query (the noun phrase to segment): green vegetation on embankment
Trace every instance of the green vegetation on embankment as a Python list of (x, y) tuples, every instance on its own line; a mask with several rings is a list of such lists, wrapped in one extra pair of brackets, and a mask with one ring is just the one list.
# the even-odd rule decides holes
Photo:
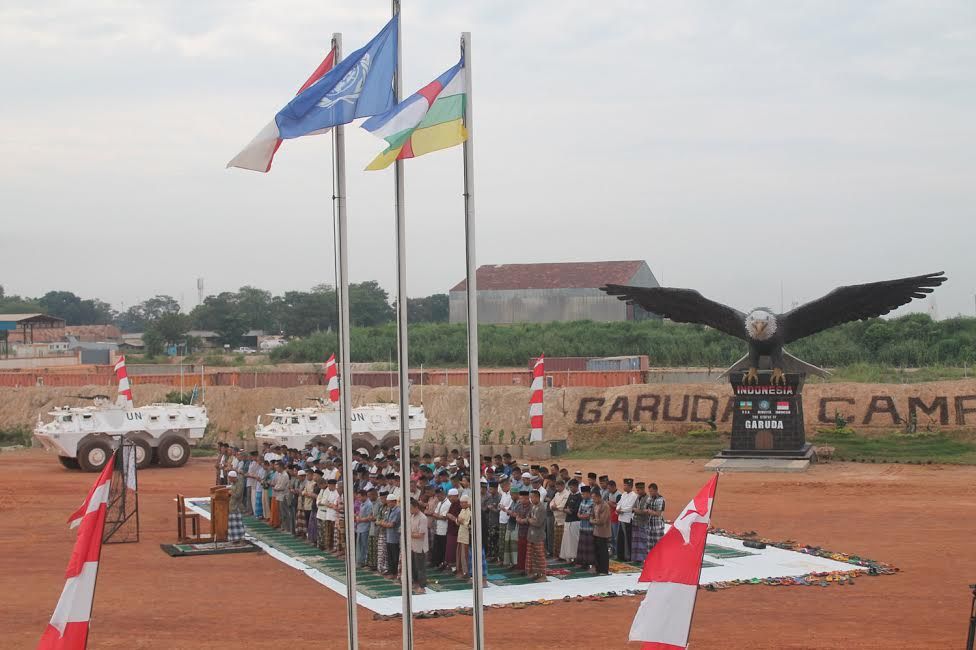
[[(924, 432), (909, 434), (894, 432), (882, 435), (863, 435), (847, 430), (822, 430), (807, 439), (816, 446), (831, 446), (835, 448), (833, 460), (880, 463), (923, 463), (976, 464), (976, 433), (940, 433)], [(728, 445), (728, 435), (709, 432), (694, 432), (682, 435), (641, 432), (589, 436), (575, 443), (573, 451), (560, 458), (568, 460), (619, 459), (648, 460), (684, 458), (709, 458)]]
[[(528, 359), (542, 353), (551, 356), (606, 356), (647, 354), (652, 366), (697, 367), (726, 367), (746, 353), (745, 343), (703, 326), (654, 321), (599, 323), (589, 321), (480, 326), (480, 359), (483, 366), (523, 366)], [(840, 378), (848, 374), (879, 380), (912, 381), (898, 375), (898, 368), (934, 367), (930, 378), (952, 378), (970, 374), (968, 367), (976, 363), (976, 318), (955, 318), (935, 322), (927, 314), (912, 314), (892, 320), (876, 319), (845, 324), (789, 345), (789, 352), (820, 367), (841, 368)], [(419, 323), (410, 325), (410, 365), (459, 366), (467, 361), (464, 324)], [(353, 362), (386, 362), (396, 347), (394, 323), (367, 327), (354, 327), (351, 332)], [(273, 362), (320, 362), (336, 350), (335, 332), (318, 332), (273, 351)]]

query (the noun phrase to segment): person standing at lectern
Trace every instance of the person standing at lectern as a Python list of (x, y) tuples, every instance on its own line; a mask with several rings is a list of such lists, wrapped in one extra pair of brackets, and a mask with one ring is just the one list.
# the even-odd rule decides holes
[(243, 518), (245, 507), (244, 503), (245, 483), (239, 480), (237, 471), (231, 470), (227, 472), (228, 488), (230, 492), (228, 522), (228, 541), (236, 545), (242, 544), (245, 533)]

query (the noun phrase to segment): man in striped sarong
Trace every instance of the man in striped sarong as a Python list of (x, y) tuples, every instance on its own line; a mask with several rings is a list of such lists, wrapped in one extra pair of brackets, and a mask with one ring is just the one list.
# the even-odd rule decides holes
[(666, 506), (664, 497), (658, 491), (658, 487), (656, 483), (650, 483), (648, 487), (648, 494), (649, 500), (647, 509), (651, 512), (648, 530), (648, 553), (661, 539), (665, 534), (664, 511)]
[(527, 516), (528, 524), (526, 570), (527, 575), (537, 582), (547, 582), (546, 572), (547, 568), (545, 545), (545, 529), (548, 508), (541, 501), (541, 496), (538, 490), (533, 490), (530, 495), (530, 509)]
[(631, 536), (631, 560), (635, 562), (643, 562), (648, 552), (648, 536), (650, 521), (650, 512), (647, 507), (650, 499), (646, 492), (644, 482), (636, 482), (635, 489), (637, 500), (633, 509), (633, 516)]
[(584, 486), (580, 489), (582, 498), (579, 506), (578, 515), (580, 521), (579, 540), (576, 556), (576, 564), (588, 569), (595, 564), (595, 552), (593, 536), (593, 527), (590, 521), (593, 505), (593, 501), (591, 498), (591, 490), (589, 486)]
[(496, 561), (499, 556), (500, 545), (499, 530), (500, 515), (499, 511), (500, 497), (498, 492), (497, 483), (491, 480), (488, 484), (487, 493), (483, 500), (482, 507), (485, 509), (486, 515), (483, 520), (485, 522), (486, 534), (485, 533), (486, 540), (485, 549), (487, 558), (492, 561)]
[(243, 520), (243, 516), (245, 509), (244, 501), (245, 489), (245, 483), (239, 480), (237, 472), (231, 469), (227, 474), (228, 484), (230, 492), (229, 512), (228, 517), (228, 541), (236, 545), (244, 544), (245, 530)]
[(500, 512), (505, 517), (500, 516), (500, 526), (504, 526), (500, 555), (502, 565), (514, 569), (518, 562), (518, 526), (516, 516), (514, 499), (517, 495), (512, 496), (509, 479), (505, 479), (502, 483), (503, 490), (500, 505)]

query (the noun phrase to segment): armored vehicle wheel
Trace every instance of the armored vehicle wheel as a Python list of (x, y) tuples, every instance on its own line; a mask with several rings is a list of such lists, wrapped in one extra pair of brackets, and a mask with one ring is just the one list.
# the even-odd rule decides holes
[(190, 456), (190, 448), (188, 443), (181, 438), (169, 438), (161, 443), (158, 450), (159, 464), (164, 467), (179, 467), (185, 465)]
[(153, 451), (149, 443), (141, 439), (135, 438), (130, 440), (135, 446), (135, 456), (137, 469), (144, 469), (151, 464), (153, 457)]
[(95, 439), (82, 443), (78, 449), (77, 462), (82, 470), (88, 472), (96, 472), (101, 471), (112, 455), (113, 451), (110, 445), (107, 441), (99, 439)]
[(70, 469), (77, 470), (80, 468), (79, 463), (77, 459), (59, 455), (58, 457), (59, 461), (65, 468)]

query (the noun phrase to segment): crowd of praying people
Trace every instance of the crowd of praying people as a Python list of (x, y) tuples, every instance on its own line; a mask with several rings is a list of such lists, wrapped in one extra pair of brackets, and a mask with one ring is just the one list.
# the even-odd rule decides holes
[(244, 516), (250, 515), (338, 557), (346, 555), (346, 526), (353, 526), (357, 567), (371, 569), (395, 580), (401, 576), (401, 526), (408, 525), (414, 593), (426, 593), (428, 568), (451, 571), (461, 579), (472, 580), (472, 489), (480, 490), (480, 528), (483, 544), (482, 562), (503, 565), (539, 582), (546, 582), (548, 559), (577, 565), (597, 575), (608, 575), (611, 555), (621, 562), (641, 561), (665, 533), (665, 500), (657, 485), (625, 478), (619, 484), (608, 476), (570, 470), (557, 464), (541, 465), (518, 464), (509, 454), (483, 458), (475, 474), (468, 454), (455, 450), (433, 459), (428, 453), (411, 462), (410, 475), (405, 485), (399, 474), (398, 448), (381, 448), (372, 456), (363, 448), (353, 452), (352, 472), (354, 496), (351, 517), (344, 509), (341, 453), (333, 446), (311, 443), (302, 450), (264, 444), (262, 450), (249, 452), (221, 443), (215, 468), (217, 483), (230, 487), (229, 542), (242, 543), (245, 535)]

